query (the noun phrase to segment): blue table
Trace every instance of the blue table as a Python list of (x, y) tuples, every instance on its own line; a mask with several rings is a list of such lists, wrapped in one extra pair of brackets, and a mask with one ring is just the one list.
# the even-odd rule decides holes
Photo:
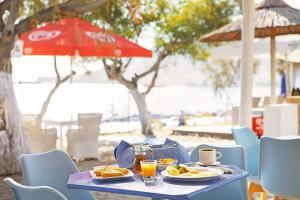
[(154, 199), (162, 199), (185, 200), (189, 200), (197, 197), (197, 195), (239, 180), (247, 177), (249, 173), (231, 165), (230, 167), (235, 172), (232, 174), (224, 174), (216, 178), (209, 181), (193, 182), (181, 182), (173, 181), (169, 179), (164, 179), (160, 176), (156, 186), (145, 186), (145, 185), (139, 176), (134, 176), (133, 178), (126, 180), (113, 181), (113, 182), (95, 180), (91, 179), (89, 171), (82, 172), (71, 175), (67, 185), (69, 189), (77, 189), (93, 191), (114, 193), (118, 194), (133, 195), (153, 198)]

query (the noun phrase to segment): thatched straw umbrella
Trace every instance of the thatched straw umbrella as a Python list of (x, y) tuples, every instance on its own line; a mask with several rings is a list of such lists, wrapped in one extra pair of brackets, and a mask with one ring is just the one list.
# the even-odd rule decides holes
[[(296, 34), (300, 33), (300, 10), (291, 7), (282, 0), (264, 0), (256, 9), (254, 15), (255, 37), (259, 38), (270, 37), (271, 39), (271, 100), (274, 104), (276, 100), (276, 87), (275, 80), (276, 76), (275, 61), (275, 56), (276, 48), (275, 39), (276, 35)], [(203, 42), (217, 42), (226, 41), (241, 40), (241, 34), (242, 20), (238, 20), (234, 22), (226, 25), (208, 34), (203, 36), (200, 40)]]

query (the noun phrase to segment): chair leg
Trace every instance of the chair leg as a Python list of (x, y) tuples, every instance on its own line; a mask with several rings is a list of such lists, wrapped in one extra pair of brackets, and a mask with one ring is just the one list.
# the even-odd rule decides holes
[(248, 200), (252, 200), (253, 194), (253, 193), (258, 192), (262, 193), (261, 194), (261, 200), (266, 200), (266, 193), (263, 188), (259, 185), (254, 183), (250, 183), (250, 185), (248, 191)]
[(251, 182), (248, 190), (248, 200), (252, 200), (253, 192), (254, 194), (255, 185), (252, 183)]
[(267, 200), (267, 195), (265, 191), (262, 191), (261, 194), (261, 200)]

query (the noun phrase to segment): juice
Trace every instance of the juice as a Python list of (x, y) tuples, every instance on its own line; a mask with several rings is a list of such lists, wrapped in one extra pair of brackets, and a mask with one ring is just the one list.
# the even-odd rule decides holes
[(148, 164), (142, 163), (141, 165), (142, 173), (144, 177), (150, 177), (155, 176), (156, 170), (156, 165), (157, 167), (156, 163), (154, 164), (150, 163), (152, 164)]

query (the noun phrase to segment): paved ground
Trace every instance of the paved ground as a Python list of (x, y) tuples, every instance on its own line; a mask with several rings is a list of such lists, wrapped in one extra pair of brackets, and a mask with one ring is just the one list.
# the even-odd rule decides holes
[[(106, 193), (100, 193), (98, 192), (93, 194), (96, 196), (97, 200), (142, 200), (146, 199), (145, 200), (148, 198), (143, 198), (139, 197), (122, 195), (118, 195)], [(2, 180), (7, 176), (0, 176), (0, 200), (13, 200), (12, 194), (9, 189)], [(97, 165), (102, 164), (104, 164), (94, 160), (87, 160), (89, 161), (85, 161), (78, 163), (80, 170), (84, 170), (91, 169), (91, 167)], [(19, 175), (8, 176), (11, 177), (18, 182), (21, 183), (23, 182), (22, 177), (19, 173)]]

